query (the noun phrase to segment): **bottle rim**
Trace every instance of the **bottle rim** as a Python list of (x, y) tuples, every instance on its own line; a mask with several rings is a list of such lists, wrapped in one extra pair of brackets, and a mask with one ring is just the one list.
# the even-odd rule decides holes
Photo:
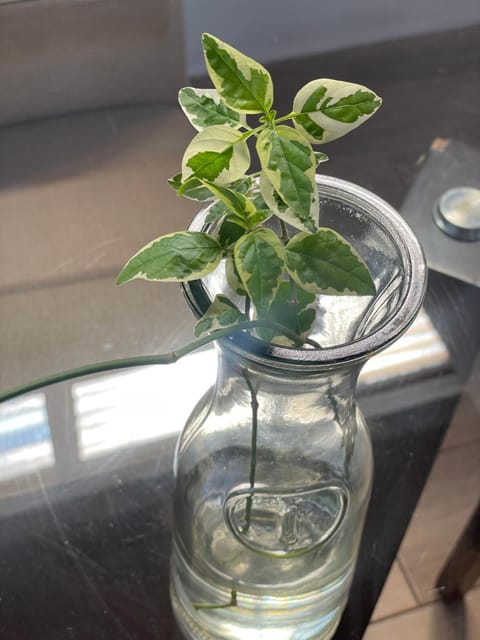
[[(404, 270), (403, 294), (394, 313), (390, 314), (382, 325), (366, 335), (347, 343), (321, 348), (302, 348), (274, 345), (242, 332), (220, 340), (220, 345), (251, 361), (277, 368), (329, 368), (366, 360), (374, 354), (386, 348), (401, 336), (410, 326), (419, 312), (425, 295), (427, 282), (427, 268), (422, 248), (411, 228), (394, 208), (381, 198), (363, 187), (339, 178), (316, 174), (317, 187), (322, 197), (331, 198), (363, 212), (386, 232), (397, 248)], [(201, 280), (193, 280), (182, 285), (187, 302), (195, 315), (201, 318), (212, 301)], [(195, 217), (189, 227), (189, 231), (206, 231), (206, 206)]]

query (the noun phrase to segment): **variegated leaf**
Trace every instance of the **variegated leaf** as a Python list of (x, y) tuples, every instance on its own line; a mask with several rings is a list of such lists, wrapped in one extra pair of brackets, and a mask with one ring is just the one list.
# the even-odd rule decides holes
[[(240, 135), (237, 131), (226, 125), (217, 125), (205, 129), (197, 134), (192, 140), (185, 151), (182, 161), (182, 177), (184, 181), (193, 178), (203, 179), (221, 184), (227, 184), (241, 178), (248, 169), (250, 162), (249, 150), (245, 141), (239, 141)], [(182, 194), (181, 187), (178, 194)]]
[(284, 272), (283, 246), (279, 238), (271, 229), (259, 228), (240, 238), (235, 244), (234, 253), (235, 265), (240, 278), (259, 315), (266, 313), (276, 294)]
[(198, 201), (206, 201), (214, 199), (214, 196), (209, 189), (204, 186), (201, 181), (195, 178), (190, 179), (187, 184), (183, 184), (182, 178), (182, 174), (178, 173), (168, 180), (168, 184), (178, 193), (179, 189), (182, 188), (182, 195), (190, 199)]
[(217, 200), (208, 208), (208, 212), (205, 218), (205, 222), (208, 224), (215, 222), (228, 214), (229, 210), (223, 202)]
[(260, 64), (219, 39), (209, 34), (204, 34), (202, 40), (204, 54), (208, 73), (216, 89), (224, 101), (230, 108), (245, 113), (256, 113), (267, 112), (273, 104), (273, 85), (270, 75), (266, 69)]
[(252, 229), (262, 224), (272, 217), (273, 213), (268, 207), (263, 209), (258, 209), (251, 215), (249, 219), (249, 223), (250, 229)]
[(276, 192), (307, 229), (314, 232), (316, 227), (315, 222), (318, 218), (318, 195), (315, 180), (315, 172), (316, 166), (314, 154), (310, 144), (301, 133), (290, 127), (281, 125), (275, 128), (268, 128), (262, 131), (257, 140), (257, 151), (263, 171)]
[[(303, 289), (294, 283), (284, 281), (280, 285), (275, 297), (265, 317), (288, 329), (299, 336), (303, 338), (307, 337), (310, 332), (316, 316), (316, 295)], [(259, 337), (266, 341), (289, 346), (293, 344), (291, 340), (284, 335), (278, 334), (271, 329), (262, 328), (257, 330)]]
[(204, 185), (231, 211), (248, 225), (248, 220), (255, 212), (255, 206), (251, 200), (241, 193), (232, 189), (206, 181), (204, 181)]
[[(275, 191), (271, 183), (264, 172), (262, 171), (260, 175), (259, 185), (262, 196), (265, 202), (272, 213), (285, 222), (297, 229), (304, 231), (311, 231), (311, 226), (306, 226), (301, 218), (295, 215), (294, 211), (283, 202), (280, 197)], [(311, 212), (316, 218), (312, 220), (317, 228), (318, 225), (318, 206), (313, 206)]]
[(224, 295), (217, 295), (205, 313), (196, 324), (194, 331), (195, 338), (199, 338), (208, 335), (215, 331), (226, 327), (233, 326), (241, 322), (246, 320), (245, 315), (236, 307), (237, 306)]
[(238, 295), (243, 296), (248, 295), (239, 276), (235, 265), (233, 253), (228, 252), (226, 257), (225, 268), (226, 279), (228, 284), (233, 291)]
[(246, 120), (245, 115), (239, 113), (229, 108), (221, 99), (218, 93), (215, 89), (201, 89), (190, 87), (185, 87), (180, 90), (178, 96), (179, 104), (193, 127), (200, 131), (210, 126), (219, 125), (227, 125), (236, 129), (245, 125)]
[(310, 82), (300, 89), (294, 98), (293, 107), (294, 112), (301, 115), (295, 116), (294, 125), (313, 143), (326, 143), (344, 135), (364, 122), (380, 107), (382, 101), (376, 94), (369, 89), (361, 85), (330, 79), (318, 79)]
[(301, 287), (310, 292), (331, 295), (374, 295), (376, 291), (374, 282), (365, 263), (356, 251), (345, 239), (332, 229), (321, 228), (314, 234), (300, 233), (290, 240), (285, 250), (285, 259), (287, 271), (291, 276)]
[(136, 278), (150, 280), (183, 282), (201, 278), (214, 270), (221, 260), (223, 250), (219, 243), (206, 233), (198, 232), (183, 231), (162, 236), (145, 246), (130, 259), (120, 273), (117, 279), (117, 285)]
[[(205, 221), (207, 223), (211, 223), (218, 220), (227, 214), (230, 210), (223, 202), (218, 201), (210, 206)], [(228, 185), (228, 187), (240, 193), (245, 194), (250, 190), (252, 184), (252, 180), (250, 176), (246, 176)], [(208, 190), (211, 197), (214, 197), (212, 192)]]

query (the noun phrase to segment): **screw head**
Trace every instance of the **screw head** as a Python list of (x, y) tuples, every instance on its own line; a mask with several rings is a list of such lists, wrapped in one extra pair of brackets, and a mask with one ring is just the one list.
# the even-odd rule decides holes
[(458, 240), (465, 241), (473, 241), (480, 240), (480, 189), (469, 187), (458, 187), (447, 190), (439, 199), (434, 207), (433, 213), (433, 217), (436, 224), (444, 233)]

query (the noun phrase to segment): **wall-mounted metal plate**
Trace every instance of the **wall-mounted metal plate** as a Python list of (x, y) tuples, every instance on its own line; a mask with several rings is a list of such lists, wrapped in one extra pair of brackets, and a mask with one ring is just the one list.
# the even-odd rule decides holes
[(474, 240), (480, 240), (480, 151), (460, 142), (451, 140), (435, 139), (421, 165), (416, 178), (405, 198), (400, 211), (420, 239), (426, 255), (428, 267), (480, 287), (480, 244)]

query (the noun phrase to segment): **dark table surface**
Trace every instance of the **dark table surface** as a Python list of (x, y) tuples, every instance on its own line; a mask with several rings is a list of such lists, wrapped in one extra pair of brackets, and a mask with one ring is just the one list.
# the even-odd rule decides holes
[[(148, 367), (73, 379), (21, 395), (0, 405), (0, 637), (10, 640), (111, 639), (171, 638), (175, 634), (168, 599), (168, 565), (171, 525), (172, 459), (176, 438), (189, 410), (215, 375), (215, 358), (211, 350), (190, 357), (169, 368)], [(385, 359), (366, 372), (357, 394), (372, 431), (375, 460), (375, 482), (351, 597), (337, 635), (337, 640), (361, 639), (454, 410), (478, 356), (480, 345), (480, 289), (467, 281), (449, 276), (448, 265), (436, 264), (430, 275), (422, 334), (438, 355), (433, 357), (424, 342), (392, 368)], [(341, 77), (373, 86), (394, 109), (383, 109), (367, 130), (355, 138), (338, 141), (328, 172), (364, 184), (399, 208), (404, 200), (415, 210), (416, 179), (433, 139), (441, 137), (479, 148), (480, 28), (475, 28), (382, 44), (273, 65), (272, 74), (277, 81), (279, 110), (296, 88), (316, 75)], [(8, 365), (1, 374), (3, 391), (55, 370), (60, 357), (53, 353), (29, 367), (28, 357), (9, 376)], [(75, 352), (68, 351), (70, 367), (89, 364), (87, 336), (79, 333)], [(179, 327), (188, 311), (181, 305), (175, 312)], [(42, 323), (30, 308), (32, 332)], [(178, 397), (179, 380), (189, 391)], [(426, 217), (431, 218), (431, 208), (422, 201)], [(63, 316), (51, 321), (61, 326)], [(94, 304), (103, 305), (101, 293)], [(113, 357), (125, 353), (113, 349)]]

